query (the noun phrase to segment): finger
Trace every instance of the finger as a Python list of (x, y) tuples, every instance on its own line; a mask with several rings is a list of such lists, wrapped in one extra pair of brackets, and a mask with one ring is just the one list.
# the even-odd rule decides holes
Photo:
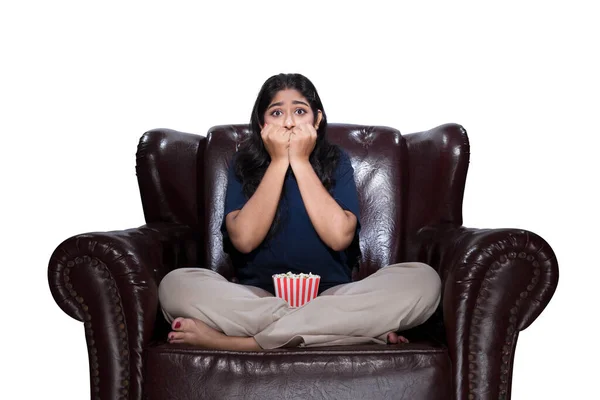
[(263, 138), (264, 140), (265, 136), (266, 138), (268, 125), (266, 122), (263, 126), (263, 127), (261, 131), (261, 135)]

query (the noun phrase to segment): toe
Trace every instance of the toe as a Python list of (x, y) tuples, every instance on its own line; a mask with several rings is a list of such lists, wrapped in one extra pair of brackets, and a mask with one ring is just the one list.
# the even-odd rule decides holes
[(176, 330), (180, 331), (185, 332), (194, 332), (198, 330), (196, 323), (193, 319), (189, 318), (181, 318), (180, 323), (180, 327)]
[(394, 332), (389, 332), (387, 336), (387, 342), (390, 344), (397, 344), (398, 342), (398, 335)]
[(178, 317), (173, 322), (171, 326), (172, 329), (176, 331), (180, 331), (183, 330), (182, 324), (185, 319), (186, 318)]
[(168, 340), (171, 342), (181, 340), (183, 340), (185, 334), (184, 332), (176, 331), (171, 331), (168, 336)]

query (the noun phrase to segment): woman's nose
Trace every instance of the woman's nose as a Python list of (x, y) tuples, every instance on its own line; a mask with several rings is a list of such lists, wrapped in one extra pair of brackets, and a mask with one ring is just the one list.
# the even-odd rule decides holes
[(285, 119), (285, 127), (289, 129), (293, 128), (295, 126), (295, 122), (292, 116), (288, 114), (288, 115)]

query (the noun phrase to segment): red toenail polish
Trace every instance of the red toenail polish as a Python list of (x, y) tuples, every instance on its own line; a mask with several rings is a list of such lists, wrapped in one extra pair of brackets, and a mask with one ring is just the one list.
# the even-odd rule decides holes
[(181, 324), (182, 323), (178, 322), (175, 324), (175, 328), (180, 328)]

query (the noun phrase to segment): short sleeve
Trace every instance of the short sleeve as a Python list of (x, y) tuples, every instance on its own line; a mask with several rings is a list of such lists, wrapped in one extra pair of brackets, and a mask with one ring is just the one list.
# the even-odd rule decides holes
[(350, 161), (350, 158), (344, 150), (340, 149), (340, 158), (334, 175), (335, 177), (335, 184), (333, 190), (333, 197), (343, 209), (351, 212), (357, 217), (357, 226), (355, 236), (359, 235), (361, 228), (358, 194), (354, 177), (354, 171)]
[(223, 218), (221, 226), (221, 231), (224, 237), (228, 237), (228, 234), (225, 221), (226, 217), (230, 212), (241, 209), (246, 204), (247, 200), (243, 192), (243, 187), (241, 182), (237, 178), (235, 174), (235, 155), (228, 169), (228, 176), (226, 193)]

